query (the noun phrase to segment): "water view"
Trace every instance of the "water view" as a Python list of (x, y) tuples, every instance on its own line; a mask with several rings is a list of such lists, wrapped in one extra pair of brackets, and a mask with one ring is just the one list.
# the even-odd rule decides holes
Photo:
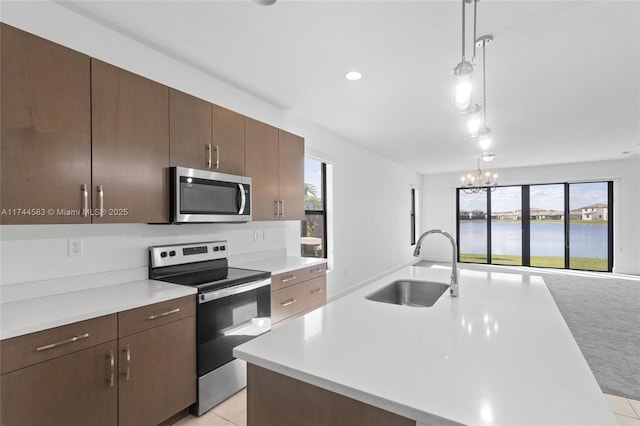
[[(608, 232), (606, 223), (585, 224), (581, 223), (572, 224), (570, 226), (570, 233), (572, 242), (571, 253), (572, 257), (599, 258), (606, 258), (608, 254), (607, 239)], [(531, 223), (531, 233), (536, 235), (536, 238), (531, 240), (531, 252), (541, 256), (557, 256), (564, 257), (564, 223)], [(522, 253), (521, 222), (500, 222), (492, 221), (492, 255), (518, 255)], [(487, 227), (485, 221), (460, 221), (460, 252), (467, 254), (486, 254)]]

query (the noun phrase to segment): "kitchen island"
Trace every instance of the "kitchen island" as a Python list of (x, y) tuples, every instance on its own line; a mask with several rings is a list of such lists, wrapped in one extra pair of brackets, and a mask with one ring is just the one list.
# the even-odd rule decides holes
[[(277, 422), (300, 421), (301, 416), (307, 416), (308, 424), (327, 424), (325, 413), (338, 413), (345, 407), (356, 407), (358, 412), (390, 415), (394, 424), (440, 425), (460, 424), (525, 425), (617, 425), (597, 383), (542, 279), (516, 274), (460, 270), (460, 296), (454, 299), (446, 291), (432, 307), (410, 307), (368, 300), (364, 297), (397, 279), (428, 280), (449, 283), (450, 268), (436, 267), (406, 267), (264, 335), (236, 348), (233, 354), (249, 363), (248, 388), (248, 425), (269, 425), (272, 418)], [(268, 381), (280, 397), (270, 399)], [(305, 388), (313, 397), (304, 398)], [(370, 424), (362, 417), (360, 424)], [(283, 383), (276, 387), (274, 381)]]

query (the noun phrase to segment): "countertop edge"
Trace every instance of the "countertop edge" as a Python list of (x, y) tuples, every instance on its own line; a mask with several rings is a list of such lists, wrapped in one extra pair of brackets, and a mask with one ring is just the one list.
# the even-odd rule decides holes
[(271, 271), (272, 275), (276, 275), (311, 266), (327, 263), (327, 259), (321, 258), (313, 258), (303, 257), (288, 256), (284, 257), (275, 257), (254, 261), (239, 263), (233, 263), (231, 266), (240, 268)]
[(234, 356), (256, 366), (267, 369), (274, 372), (341, 395), (382, 409), (390, 412), (416, 421), (418, 424), (423, 423), (432, 426), (458, 426), (463, 424), (458, 422), (440, 417), (379, 396), (328, 380), (318, 376), (263, 359), (234, 348), (233, 352)]
[[(11, 305), (18, 307), (31, 305), (35, 306), (43, 303), (45, 299), (57, 298), (65, 304), (81, 295), (95, 295), (110, 290), (121, 291), (123, 296), (114, 303), (94, 310), (89, 309), (83, 312), (72, 313), (68, 315), (55, 316), (51, 319), (36, 323), (0, 331), (0, 341), (74, 323), (142, 307), (195, 294), (197, 293), (195, 288), (152, 280), (145, 280), (91, 289), (34, 299), (29, 299), (0, 305), (0, 309), (5, 309)], [(136, 286), (144, 286), (145, 284), (152, 285), (156, 284), (164, 287), (169, 291), (145, 299), (127, 300), (127, 289)]]

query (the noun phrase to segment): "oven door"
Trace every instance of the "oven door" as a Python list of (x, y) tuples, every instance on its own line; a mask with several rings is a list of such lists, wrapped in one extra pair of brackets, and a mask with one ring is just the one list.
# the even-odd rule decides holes
[(252, 220), (251, 209), (251, 178), (173, 166), (170, 170), (171, 190), (171, 221), (175, 223), (202, 222), (246, 222)]
[(265, 279), (205, 293), (199, 295), (197, 328), (198, 344), (198, 376), (200, 377), (234, 360), (233, 353), (233, 348), (266, 332), (271, 330), (270, 279)]

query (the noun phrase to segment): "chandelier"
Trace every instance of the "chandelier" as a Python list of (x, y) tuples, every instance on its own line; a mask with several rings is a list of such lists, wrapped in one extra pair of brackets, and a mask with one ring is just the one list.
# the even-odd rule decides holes
[[(480, 167), (480, 155), (477, 161), (477, 169), (474, 174), (470, 174), (461, 177), (461, 184), (460, 188), (467, 194), (477, 194), (481, 192), (491, 192), (495, 191), (497, 184), (498, 186), (497, 179), (498, 175), (490, 172), (483, 173)], [(490, 161), (494, 158), (488, 159), (484, 158), (486, 154), (482, 155), (484, 161)], [(492, 154), (488, 154), (490, 156), (496, 156)]]

